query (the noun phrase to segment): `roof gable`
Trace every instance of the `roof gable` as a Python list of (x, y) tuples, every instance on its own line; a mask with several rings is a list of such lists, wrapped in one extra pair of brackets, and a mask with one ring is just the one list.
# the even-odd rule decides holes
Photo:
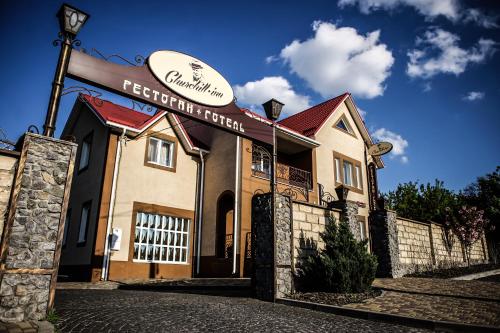
[(298, 132), (306, 136), (311, 136), (315, 135), (329, 117), (337, 108), (349, 95), (347, 92), (341, 95), (317, 105), (306, 110), (279, 121), (278, 123)]

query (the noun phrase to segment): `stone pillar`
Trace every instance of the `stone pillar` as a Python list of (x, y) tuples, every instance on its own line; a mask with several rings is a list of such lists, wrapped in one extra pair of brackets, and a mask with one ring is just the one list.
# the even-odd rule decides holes
[(275, 256), (276, 264), (276, 288), (275, 295), (277, 298), (281, 298), (291, 294), (293, 291), (292, 250), (292, 203), (290, 197), (281, 195), (276, 195), (276, 202), (275, 235), (275, 244), (276, 252)]
[(398, 231), (396, 221), (397, 214), (392, 211), (382, 210), (378, 210), (371, 213), (370, 218), (370, 230), (372, 249), (373, 253), (378, 257), (377, 277), (401, 277), (404, 273), (401, 266), (399, 258), (399, 254)]
[(276, 297), (282, 297), (293, 292), (292, 256), (292, 237), (291, 201), (289, 197), (276, 194), (276, 217), (273, 224), (272, 217), (271, 193), (253, 196), (252, 205), (252, 232), (254, 236), (253, 242), (254, 254), (254, 265), (255, 269), (253, 277), (253, 284), (257, 298), (270, 301), (274, 301)]
[(27, 320), (39, 320), (45, 318), (47, 310), (53, 305), (62, 238), (77, 145), (72, 143), (26, 132), (24, 139), (19, 165), (14, 183), (12, 197), (1, 246), (0, 259), (0, 321), (13, 322)]
[(330, 204), (331, 208), (336, 208), (341, 210), (340, 218), (348, 223), (350, 229), (356, 240), (361, 241), (361, 232), (359, 222), (357, 217), (358, 213), (358, 206), (356, 202), (348, 201), (335, 201)]

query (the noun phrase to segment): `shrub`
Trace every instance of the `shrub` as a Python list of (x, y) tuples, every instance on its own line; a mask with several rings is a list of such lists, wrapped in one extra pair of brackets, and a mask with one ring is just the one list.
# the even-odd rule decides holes
[(315, 250), (311, 253), (305, 256), (297, 265), (299, 286), (305, 290), (314, 291), (322, 291), (342, 293), (363, 292), (369, 290), (374, 279), (377, 266), (377, 261), (375, 256), (367, 253), (367, 240), (361, 241), (356, 241), (346, 221), (341, 221), (338, 225), (333, 217), (330, 217), (325, 227), (325, 231), (320, 235), (325, 245), (324, 249), (320, 250)]

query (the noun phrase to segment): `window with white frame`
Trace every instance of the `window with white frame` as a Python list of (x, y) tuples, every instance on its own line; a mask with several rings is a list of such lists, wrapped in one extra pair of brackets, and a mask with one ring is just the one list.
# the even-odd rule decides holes
[(190, 219), (164, 215), (138, 212), (136, 216), (134, 247), (134, 253), (133, 260), (139, 262), (172, 263), (187, 263), (189, 255), (189, 241)]
[(352, 163), (345, 161), (343, 161), (343, 169), (344, 179), (343, 183), (348, 186), (353, 186), (353, 173), (352, 171), (353, 167)]
[(88, 167), (90, 159), (91, 148), (92, 142), (92, 133), (91, 133), (84, 138), (82, 142), (80, 155), (79, 166), (79, 171), (82, 171)]
[(363, 183), (362, 166), (361, 162), (343, 155), (334, 151), (334, 172), (335, 184), (338, 185), (342, 184), (352, 190), (362, 193), (363, 191)]
[(166, 167), (173, 168), (174, 145), (175, 147), (174, 142), (153, 137), (149, 138), (148, 154), (147, 161), (151, 163)]
[(363, 240), (367, 239), (367, 235), (366, 230), (365, 221), (360, 219), (361, 220), (358, 220), (359, 225), (360, 229), (360, 234), (361, 240)]
[(355, 166), (356, 174), (356, 186), (358, 189), (362, 189), (362, 182), (361, 167), (358, 165)]
[(87, 232), (90, 216), (91, 203), (90, 201), (83, 204), (82, 207), (80, 218), (80, 223), (78, 237), (78, 244), (84, 244), (86, 241), (87, 236)]

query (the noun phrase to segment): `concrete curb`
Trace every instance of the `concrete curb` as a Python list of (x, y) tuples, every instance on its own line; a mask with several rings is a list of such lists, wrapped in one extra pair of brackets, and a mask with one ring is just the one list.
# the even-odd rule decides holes
[(500, 327), (496, 327), (483, 325), (477, 325), (460, 323), (444, 321), (430, 320), (419, 318), (408, 317), (399, 315), (363, 310), (353, 309), (337, 306), (301, 301), (282, 298), (277, 298), (276, 303), (304, 308), (318, 311), (356, 318), (379, 321), (418, 328), (430, 329), (435, 331), (456, 332), (500, 332)]
[(465, 275), (453, 278), (450, 279), (452, 280), (473, 280), (489, 276), (494, 275), (500, 274), (500, 269), (497, 269), (493, 270), (477, 273)]

